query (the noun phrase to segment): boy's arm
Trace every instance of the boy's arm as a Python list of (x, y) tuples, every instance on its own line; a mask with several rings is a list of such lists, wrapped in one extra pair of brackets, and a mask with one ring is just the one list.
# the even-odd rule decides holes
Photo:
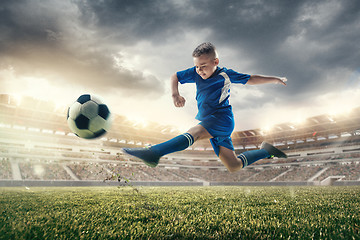
[(277, 84), (281, 84), (285, 86), (286, 86), (286, 83), (284, 83), (288, 80), (284, 77), (268, 76), (255, 75), (251, 75), (247, 83), (247, 84), (252, 85), (264, 84), (269, 83)]
[(185, 98), (181, 96), (180, 96), (178, 88), (178, 82), (179, 84), (178, 78), (176, 73), (171, 76), (171, 84), (172, 96), (174, 104), (177, 107), (183, 107), (185, 104)]

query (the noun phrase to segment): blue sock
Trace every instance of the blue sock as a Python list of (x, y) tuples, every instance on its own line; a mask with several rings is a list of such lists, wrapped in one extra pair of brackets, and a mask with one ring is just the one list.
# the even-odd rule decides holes
[(151, 145), (151, 150), (152, 150), (160, 156), (162, 156), (171, 153), (184, 150), (190, 146), (194, 143), (194, 139), (192, 135), (188, 133), (184, 133), (184, 134), (178, 136), (168, 141), (152, 146)]
[(248, 151), (241, 153), (238, 157), (243, 163), (243, 168), (259, 160), (270, 157), (270, 154), (264, 149), (260, 149), (258, 150), (254, 150)]

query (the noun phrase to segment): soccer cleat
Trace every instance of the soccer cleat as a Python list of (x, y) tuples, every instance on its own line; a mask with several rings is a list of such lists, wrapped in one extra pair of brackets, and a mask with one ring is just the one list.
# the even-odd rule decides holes
[(125, 153), (138, 158), (140, 159), (146, 164), (151, 167), (155, 167), (157, 166), (159, 162), (160, 156), (153, 152), (150, 147), (146, 147), (142, 148), (124, 148), (121, 150)]
[(287, 158), (287, 155), (283, 152), (277, 148), (270, 144), (266, 142), (262, 142), (260, 149), (264, 149), (270, 154), (270, 158), (276, 157), (281, 158)]

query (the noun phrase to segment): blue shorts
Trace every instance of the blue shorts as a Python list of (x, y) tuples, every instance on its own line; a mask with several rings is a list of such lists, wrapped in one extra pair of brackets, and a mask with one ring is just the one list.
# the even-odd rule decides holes
[(199, 123), (201, 125), (208, 131), (213, 138), (209, 139), (217, 156), (219, 156), (220, 146), (226, 147), (231, 150), (234, 150), (233, 144), (232, 142), (231, 135), (234, 129), (234, 124), (235, 126), (233, 114), (230, 110), (225, 112), (218, 112), (214, 114), (208, 116)]

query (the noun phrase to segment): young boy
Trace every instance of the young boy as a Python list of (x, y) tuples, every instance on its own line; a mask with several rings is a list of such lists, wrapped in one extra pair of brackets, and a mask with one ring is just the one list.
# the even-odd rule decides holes
[(219, 61), (215, 46), (210, 43), (201, 43), (193, 52), (194, 67), (176, 73), (171, 76), (172, 97), (175, 107), (183, 107), (185, 104), (185, 99), (179, 94), (178, 87), (178, 83), (195, 83), (197, 88), (196, 98), (198, 107), (198, 112), (196, 119), (200, 121), (199, 124), (191, 128), (185, 133), (174, 138), (166, 142), (149, 147), (143, 148), (124, 148), (123, 151), (144, 161), (149, 166), (154, 167), (158, 164), (160, 157), (170, 153), (183, 150), (189, 147), (196, 141), (202, 139), (209, 139), (215, 152), (229, 171), (234, 172), (255, 162), (261, 159), (273, 157), (286, 158), (286, 154), (266, 142), (263, 142), (260, 149), (244, 152), (236, 156), (232, 142), (231, 135), (234, 129), (234, 118), (231, 105), (229, 104), (230, 90), (231, 83), (239, 83), (252, 85), (270, 83), (286, 85), (287, 78), (272, 77), (242, 74), (229, 69), (218, 67)]

